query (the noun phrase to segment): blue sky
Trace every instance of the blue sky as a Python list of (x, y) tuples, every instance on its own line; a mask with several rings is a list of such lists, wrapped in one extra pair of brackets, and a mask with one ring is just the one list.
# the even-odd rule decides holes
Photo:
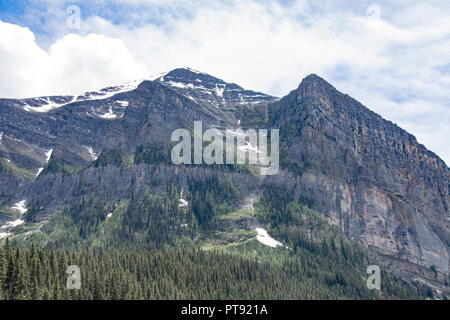
[[(278, 1), (266, 0), (228, 0), (224, 1), (204, 0), (94, 0), (66, 1), (58, 0), (10, 1), (0, 0), (0, 97), (15, 97), (77, 93), (131, 80), (143, 78), (178, 67), (187, 66), (209, 73), (230, 82), (235, 82), (247, 88), (281, 96), (298, 86), (302, 78), (311, 73), (319, 74), (340, 90), (351, 95), (371, 109), (416, 135), (419, 141), (450, 163), (450, 94), (450, 2), (436, 1), (393, 1), (293, 0)], [(67, 22), (70, 17), (66, 8), (75, 4), (80, 10), (80, 27), (73, 30)]]

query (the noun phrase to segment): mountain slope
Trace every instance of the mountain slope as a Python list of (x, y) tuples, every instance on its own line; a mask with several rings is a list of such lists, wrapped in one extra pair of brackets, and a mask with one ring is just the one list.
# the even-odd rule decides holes
[(440, 270), (443, 282), (448, 275), (449, 261), (449, 186), (450, 170), (442, 160), (417, 142), (415, 138), (402, 129), (372, 112), (350, 97), (339, 92), (318, 76), (312, 75), (304, 79), (298, 88), (280, 101), (269, 107), (270, 125), (280, 128), (283, 139), (282, 148), (284, 152), (282, 164), (302, 177), (297, 186), (299, 194), (313, 199), (315, 209), (324, 214), (331, 223), (335, 224), (351, 238), (359, 240), (392, 259), (396, 268), (403, 272), (403, 268), (413, 272), (409, 265), (400, 262), (413, 262), (425, 267)]
[[(44, 100), (0, 100), (0, 227), (0, 237), (16, 234), (19, 243), (40, 242), (44, 245), (84, 247), (94, 245), (154, 248), (166, 244), (177, 246), (188, 237), (190, 245), (235, 247), (235, 242), (256, 237), (252, 229), (267, 227), (268, 231), (292, 247), (298, 247), (304, 234), (319, 242), (322, 237), (344, 237), (363, 244), (378, 253), (378, 259), (392, 272), (408, 279), (419, 280), (441, 291), (448, 291), (449, 237), (449, 169), (444, 162), (417, 142), (413, 136), (372, 112), (316, 75), (307, 76), (297, 89), (281, 99), (245, 89), (200, 72), (185, 68), (174, 70), (152, 80), (73, 97), (50, 98), (57, 106), (45, 108)], [(253, 166), (174, 166), (170, 160), (170, 135), (177, 127), (192, 130), (195, 120), (202, 120), (204, 128), (224, 128), (251, 127), (280, 129), (280, 173), (274, 176), (260, 177)], [(32, 101), (42, 104), (30, 107)]]

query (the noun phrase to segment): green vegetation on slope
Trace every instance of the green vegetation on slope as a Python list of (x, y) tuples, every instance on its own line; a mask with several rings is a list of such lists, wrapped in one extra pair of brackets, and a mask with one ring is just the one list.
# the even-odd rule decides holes
[[(291, 255), (279, 264), (218, 252), (206, 252), (196, 249), (173, 249), (142, 251), (131, 251), (88, 249), (80, 251), (62, 250), (44, 250), (33, 245), (27, 249), (13, 249), (8, 242), (0, 250), (0, 299), (336, 299), (419, 298), (417, 290), (397, 283), (398, 289), (392, 290), (390, 284), (378, 293), (365, 288), (361, 279), (355, 283), (351, 282), (352, 276), (343, 270), (338, 269), (339, 262), (328, 272), (316, 266), (319, 261), (311, 257)], [(81, 271), (81, 290), (67, 290), (66, 283), (69, 276), (66, 272), (68, 265), (78, 265)]]
[[(74, 299), (320, 299), (366, 299), (389, 298), (411, 299), (432, 296), (431, 291), (419, 288), (383, 273), (381, 292), (366, 289), (366, 268), (375, 261), (365, 249), (348, 241), (305, 204), (307, 200), (296, 201), (290, 191), (273, 188), (266, 188), (254, 212), (250, 209), (239, 209), (238, 204), (243, 201), (241, 191), (228, 180), (214, 177), (189, 178), (181, 196), (188, 204), (179, 205), (181, 189), (178, 185), (155, 186), (154, 192), (132, 192), (125, 202), (110, 203), (84, 196), (78, 205), (63, 208), (42, 225), (33, 222), (38, 209), (31, 204), (26, 219), (35, 230), (13, 238), (3, 251), (6, 260), (1, 263), (0, 278), (4, 297), (11, 299), (55, 298)], [(245, 223), (257, 219), (265, 225), (270, 235), (287, 246), (272, 249), (257, 241), (255, 231), (245, 227)], [(84, 285), (80, 291), (65, 290), (65, 270), (69, 264), (79, 265), (82, 270)]]

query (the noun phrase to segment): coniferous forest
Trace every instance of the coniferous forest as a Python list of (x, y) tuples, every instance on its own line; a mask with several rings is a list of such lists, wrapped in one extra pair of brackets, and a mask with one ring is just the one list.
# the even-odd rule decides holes
[[(307, 253), (287, 258), (279, 264), (270, 263), (217, 252), (206, 252), (196, 249), (179, 249), (130, 251), (90, 249), (80, 251), (64, 250), (44, 250), (33, 245), (27, 249), (14, 248), (7, 242), (0, 250), (0, 299), (47, 299), (54, 300), (151, 299), (369, 299), (390, 298), (415, 299), (427, 294), (398, 280), (390, 279), (383, 283), (383, 289), (379, 292), (370, 291), (360, 284), (357, 274), (351, 273), (352, 264), (344, 261), (337, 262), (345, 269), (337, 271), (331, 264), (327, 270), (320, 267), (324, 261)], [(68, 265), (79, 265), (81, 270), (81, 289), (68, 290), (66, 283), (70, 275), (66, 273)]]

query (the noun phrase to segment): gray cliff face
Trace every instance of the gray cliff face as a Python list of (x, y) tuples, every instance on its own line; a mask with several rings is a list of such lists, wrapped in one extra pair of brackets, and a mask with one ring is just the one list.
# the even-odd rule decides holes
[(447, 279), (449, 270), (449, 207), (450, 201), (449, 186), (450, 170), (443, 161), (416, 141), (415, 137), (369, 110), (353, 99), (339, 92), (319, 77), (312, 75), (304, 79), (298, 88), (280, 101), (269, 106), (270, 121), (273, 126), (280, 128), (283, 137), (282, 148), (284, 164), (300, 175), (297, 182), (298, 196), (312, 198), (315, 208), (326, 216), (329, 222), (338, 226), (351, 238), (359, 240), (389, 258), (400, 273), (411, 267), (406, 262), (412, 262), (427, 269), (433, 266), (442, 273), (441, 279)]
[[(5, 221), (13, 205), (23, 199), (39, 208), (41, 222), (64, 205), (72, 205), (85, 195), (95, 195), (107, 201), (121, 201), (129, 197), (132, 190), (144, 190), (152, 179), (185, 184), (188, 176), (229, 175), (246, 196), (257, 193), (262, 186), (276, 185), (293, 191), (296, 199), (305, 199), (332, 224), (337, 226), (351, 239), (361, 242), (377, 251), (391, 270), (402, 276), (419, 280), (443, 290), (449, 273), (450, 171), (446, 164), (405, 131), (371, 111), (350, 97), (339, 92), (324, 80), (314, 75), (306, 77), (297, 89), (281, 99), (244, 89), (203, 73), (187, 69), (176, 69), (154, 80), (123, 86), (109, 88), (79, 96), (50, 97), (18, 100), (0, 98), (0, 222)], [(264, 117), (259, 123), (268, 128), (280, 128), (280, 174), (262, 179), (246, 174), (218, 172), (208, 167), (178, 167), (168, 164), (152, 165), (132, 163), (136, 147), (156, 143), (169, 144), (171, 132), (178, 128), (192, 129), (194, 120), (202, 120), (204, 128), (236, 128), (243, 111), (262, 110)], [(117, 149), (129, 160), (125, 166), (99, 165), (96, 160)], [(431, 266), (438, 271), (438, 278), (430, 271)], [(251, 109), (238, 109), (244, 106)]]

